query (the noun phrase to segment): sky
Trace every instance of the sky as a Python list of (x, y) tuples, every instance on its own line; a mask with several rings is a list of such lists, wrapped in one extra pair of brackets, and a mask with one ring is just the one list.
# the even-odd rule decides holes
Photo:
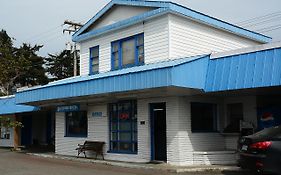
[[(6, 30), (9, 35), (15, 39), (14, 44), (19, 47), (23, 42), (33, 44), (41, 44), (45, 46), (38, 52), (42, 56), (47, 56), (49, 53), (56, 54), (66, 48), (66, 43), (71, 41), (71, 35), (62, 33), (64, 20), (70, 20), (76, 22), (85, 23), (92, 17), (105, 5), (110, 1), (108, 0), (46, 0), (0, 0), (0, 30), (2, 29)], [(281, 0), (197, 0), (171, 0), (192, 9), (228, 22), (240, 25), (248, 29), (258, 31), (273, 38), (273, 42), (280, 41), (281, 39)]]

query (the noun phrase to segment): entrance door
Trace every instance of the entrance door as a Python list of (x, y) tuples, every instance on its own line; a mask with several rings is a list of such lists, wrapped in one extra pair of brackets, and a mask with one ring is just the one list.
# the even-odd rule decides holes
[(23, 116), (22, 119), (22, 123), (24, 127), (21, 130), (21, 145), (23, 145), (27, 146), (32, 144), (32, 116)]
[(166, 133), (166, 104), (164, 103), (152, 103), (154, 104), (150, 104), (151, 114), (151, 160), (154, 161), (167, 161), (167, 152)]

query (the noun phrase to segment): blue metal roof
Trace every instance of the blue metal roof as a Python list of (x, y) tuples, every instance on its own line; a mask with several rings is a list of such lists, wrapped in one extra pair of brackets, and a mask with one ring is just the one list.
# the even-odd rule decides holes
[(200, 89), (206, 92), (214, 92), (232, 90), (276, 86), (281, 86), (281, 46), (276, 47), (270, 47), (265, 50), (251, 51), (247, 53), (241, 52), (231, 56), (222, 56), (221, 58), (211, 59), (209, 55), (186, 58), (134, 67), (93, 75), (70, 78), (54, 82), (47, 85), (31, 88), (21, 91), (16, 94), (16, 103), (27, 103), (47, 100), (60, 99), (75, 97), (109, 93), (129, 91), (163, 87), (178, 87)]
[[(172, 2), (162, 1), (149, 1), (127, 0), (112, 0), (101, 10), (92, 18), (79, 30), (73, 35), (73, 41), (78, 42), (82, 41), (101, 34), (114, 30), (126, 27), (148, 19), (157, 16), (167, 13), (173, 13), (180, 14), (193, 19), (199, 22), (224, 30), (243, 36), (249, 38), (265, 43), (271, 41), (270, 37), (245, 29), (215, 18), (209, 16), (180, 5)], [(141, 6), (152, 7), (156, 8), (156, 9), (121, 21), (95, 30), (84, 33), (89, 27), (109, 10), (115, 5)]]
[(36, 111), (40, 109), (39, 108), (31, 106), (25, 105), (18, 105), (17, 106), (16, 101), (14, 96), (9, 96), (11, 97), (0, 98), (0, 115), (4, 115), (20, 113)]
[(209, 56), (198, 56), (196, 57), (186, 58), (170, 61), (146, 65), (135, 67), (93, 75), (77, 77), (54, 82), (47, 85), (26, 89), (28, 90), (21, 91), (16, 94), (16, 103), (25, 103), (32, 102), (55, 99), (59, 99), (91, 95), (107, 93), (119, 92), (152, 88), (174, 86), (190, 88), (202, 89), (204, 88)]
[(209, 65), (206, 82), (205, 91), (210, 92), (242, 89), (263, 87), (276, 86), (281, 86), (281, 48), (274, 48), (271, 49), (249, 53), (242, 54), (236, 55), (210, 60)]

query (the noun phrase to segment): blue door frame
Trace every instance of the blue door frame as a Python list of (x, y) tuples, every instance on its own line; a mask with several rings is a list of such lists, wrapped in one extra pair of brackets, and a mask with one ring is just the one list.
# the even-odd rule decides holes
[(154, 151), (155, 147), (154, 140), (154, 117), (153, 108), (153, 104), (151, 104), (149, 105), (150, 111), (150, 128), (151, 144), (151, 155), (150, 159), (151, 161), (154, 160), (155, 155)]

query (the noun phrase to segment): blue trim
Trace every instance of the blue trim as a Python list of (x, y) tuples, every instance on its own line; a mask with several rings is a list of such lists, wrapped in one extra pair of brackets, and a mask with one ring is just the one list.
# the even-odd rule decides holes
[(107, 153), (118, 154), (131, 154), (135, 155), (139, 154), (136, 152), (122, 151), (109, 151), (111, 150), (107, 151)]
[(88, 136), (87, 134), (86, 136), (81, 134), (82, 135), (78, 134), (77, 135), (69, 134), (71, 135), (66, 135), (63, 137), (68, 138), (87, 138)]
[[(89, 48), (89, 75), (92, 75), (100, 73), (99, 72), (99, 70), (97, 70), (93, 72), (92, 69), (93, 68), (92, 65), (93, 59), (98, 59), (98, 64), (97, 64), (99, 67), (99, 45)], [(93, 57), (92, 56), (92, 52), (95, 48), (96, 49), (98, 50), (98, 54), (97, 58)]]
[(168, 2), (157, 2), (149, 1), (151, 2), (145, 1), (137, 1), (131, 0), (133, 1), (119, 0), (112, 0), (105, 6), (93, 17), (88, 21), (87, 20), (86, 24), (81, 27), (78, 31), (73, 34), (73, 37), (80, 35), (83, 32), (91, 25), (101, 17), (109, 10), (115, 5), (125, 5), (136, 6), (153, 7), (155, 8), (168, 7)]
[(224, 30), (243, 36), (247, 38), (250, 38), (260, 42), (267, 43), (271, 41), (273, 39), (272, 38), (256, 32), (248, 30), (243, 28), (229, 23), (221, 20), (204, 14), (194, 10), (188, 8), (177, 4), (175, 3), (171, 3), (169, 7), (172, 12), (176, 13), (181, 14), (194, 19), (200, 22), (202, 22), (208, 25), (210, 25), (220, 29)]
[[(75, 42), (79, 42), (104, 33), (114, 30), (126, 27), (162, 14), (169, 13), (174, 13), (183, 15), (191, 18), (198, 21), (215, 27), (224, 30), (261, 42), (266, 43), (270, 42), (272, 38), (243, 28), (204, 14), (196, 11), (175, 3), (169, 2), (165, 2), (157, 1), (159, 2), (147, 1), (140, 1), (118, 0), (113, 0), (108, 4), (91, 19), (79, 30), (74, 34), (72, 40)], [(119, 22), (107, 26), (99, 29), (94, 30), (89, 32), (83, 33), (89, 27), (104, 14), (110, 9), (111, 9), (113, 5), (118, 5), (141, 6), (154, 7), (158, 9), (156, 9)]]
[(80, 42), (91, 38), (108, 32), (114, 30), (124, 28), (143, 21), (146, 19), (150, 19), (149, 18), (158, 16), (166, 13), (170, 10), (166, 8), (160, 8), (155, 10), (154, 10), (144, 13), (141, 15), (135, 16), (125, 20), (120, 21), (110, 25), (108, 25), (104, 27), (84, 33), (81, 34), (76, 36), (73, 36), (72, 39), (75, 42)]
[[(138, 48), (141, 46), (142, 46), (144, 47), (144, 43), (142, 44), (140, 45), (137, 43), (139, 37), (142, 37), (144, 42), (144, 35), (142, 32), (141, 34), (139, 34), (125, 38), (115, 41), (111, 42), (111, 70), (115, 70), (132, 67), (142, 65), (145, 63), (143, 62), (139, 62), (138, 57)], [(134, 60), (134, 64), (130, 64), (130, 65), (123, 66), (123, 62), (122, 47), (122, 43), (133, 39), (134, 39), (134, 45), (135, 51)], [(116, 68), (114, 67), (115, 63), (114, 52), (115, 54), (113, 47), (116, 44), (118, 44), (118, 68)]]
[(151, 138), (150, 136), (151, 142), (151, 147), (150, 145), (151, 149), (151, 154), (150, 158), (151, 160), (155, 160), (155, 153), (154, 149), (155, 151), (154, 136), (154, 120), (153, 107), (153, 103), (151, 103), (150, 105), (149, 103), (150, 109), (150, 134)]

